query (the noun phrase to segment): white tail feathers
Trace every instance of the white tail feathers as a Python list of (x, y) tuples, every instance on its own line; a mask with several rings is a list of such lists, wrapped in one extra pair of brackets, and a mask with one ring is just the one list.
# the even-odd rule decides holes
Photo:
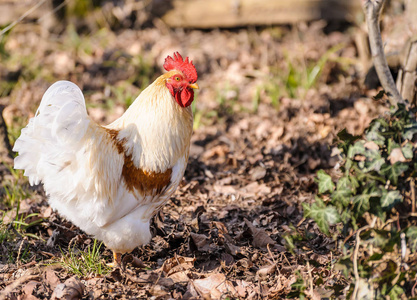
[(31, 185), (38, 184), (45, 179), (45, 176), (53, 176), (54, 172), (59, 172), (65, 165), (74, 160), (75, 149), (79, 148), (78, 144), (84, 136), (89, 125), (90, 121), (86, 111), (85, 102), (82, 92), (75, 84), (68, 81), (59, 81), (54, 84), (48, 89), (44, 95), (34, 118), (32, 118), (26, 128), (22, 129), (21, 135), (16, 141), (13, 151), (19, 152), (19, 156), (15, 158), (14, 167), (17, 169), (24, 169)]

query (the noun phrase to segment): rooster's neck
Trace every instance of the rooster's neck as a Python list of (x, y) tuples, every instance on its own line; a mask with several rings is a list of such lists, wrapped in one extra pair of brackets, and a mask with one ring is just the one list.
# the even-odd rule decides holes
[(125, 113), (123, 116), (107, 127), (119, 131), (117, 138), (124, 141), (124, 150), (127, 155), (131, 155), (135, 166), (149, 172), (163, 173), (174, 165), (183, 156), (188, 154), (193, 123), (192, 111), (190, 107), (184, 108), (179, 106), (174, 99), (165, 84), (166, 77), (169, 72), (164, 75), (160, 76), (156, 81), (143, 91)]

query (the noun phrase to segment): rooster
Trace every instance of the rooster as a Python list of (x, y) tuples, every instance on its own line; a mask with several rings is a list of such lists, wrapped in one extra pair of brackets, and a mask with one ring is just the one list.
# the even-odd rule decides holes
[(177, 52), (165, 59), (164, 67), (167, 72), (159, 77), (141, 93), (121, 117), (109, 125), (101, 127), (88, 116), (82, 91), (75, 84), (68, 81), (58, 81), (46, 91), (35, 115), (21, 133), (12, 150), (19, 153), (14, 162), (14, 168), (25, 170), (24, 175), (28, 177), (31, 185), (43, 184), (50, 206), (67, 219), (87, 233), (104, 242), (107, 247), (113, 251), (114, 266), (120, 266), (122, 253), (130, 252), (136, 247), (147, 243), (151, 240), (150, 219), (167, 201), (177, 188), (184, 174), (188, 159), (193, 123), (191, 104), (194, 98), (194, 89), (198, 89), (196, 68), (187, 56), (186, 60)]

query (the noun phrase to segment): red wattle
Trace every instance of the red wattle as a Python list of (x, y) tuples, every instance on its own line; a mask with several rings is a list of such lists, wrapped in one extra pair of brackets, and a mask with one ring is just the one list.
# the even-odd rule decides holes
[(194, 91), (191, 89), (186, 88), (181, 91), (181, 97), (182, 107), (187, 107), (191, 104), (194, 99)]

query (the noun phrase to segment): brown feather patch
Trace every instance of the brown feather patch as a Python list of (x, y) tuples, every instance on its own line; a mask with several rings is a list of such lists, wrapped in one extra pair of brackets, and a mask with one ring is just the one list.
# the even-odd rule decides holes
[(124, 163), (122, 171), (122, 176), (129, 191), (133, 192), (136, 188), (141, 194), (149, 194), (153, 192), (155, 194), (160, 194), (169, 184), (171, 180), (172, 169), (167, 169), (164, 173), (147, 172), (141, 169), (136, 167), (133, 162), (131, 155), (126, 155), (124, 148), (125, 141), (117, 138), (119, 131), (117, 130), (104, 128), (109, 135), (116, 148), (119, 153), (124, 155)]

